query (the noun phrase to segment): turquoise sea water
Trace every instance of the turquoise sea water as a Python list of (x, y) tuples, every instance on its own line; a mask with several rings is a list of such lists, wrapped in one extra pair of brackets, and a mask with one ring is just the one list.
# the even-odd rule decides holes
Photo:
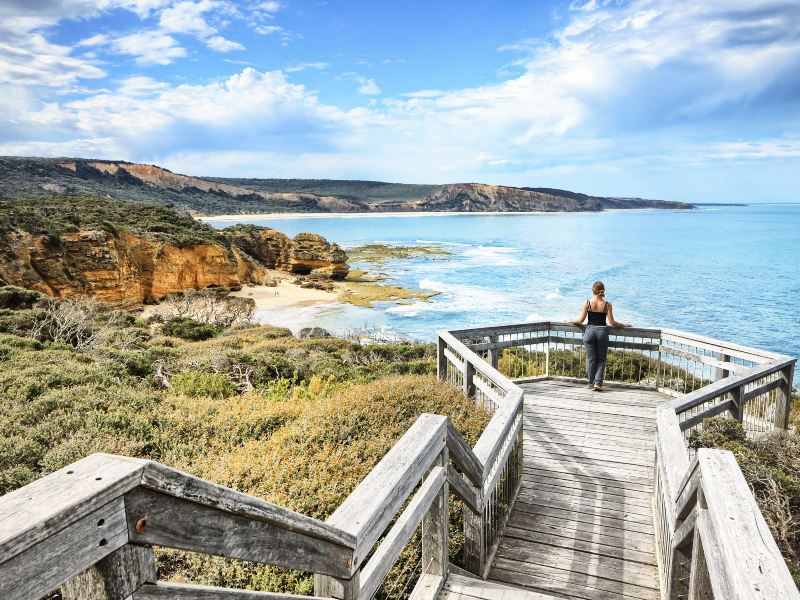
[(344, 305), (322, 305), (258, 314), (261, 321), (298, 327), (313, 323), (337, 331), (364, 327), (378, 327), (415, 338), (434, 339), (436, 329), (543, 319), (560, 320), (576, 318), (594, 280), (604, 280), (617, 319), (637, 325), (671, 327), (800, 356), (800, 205), (755, 205), (743, 207), (706, 207), (691, 211), (620, 211), (599, 213), (506, 215), (494, 214), (277, 218), (245, 221), (270, 226), (291, 235), (305, 231), (318, 233), (344, 246), (376, 242), (410, 245), (436, 244), (453, 253), (449, 258), (388, 261), (385, 270), (396, 284), (409, 288), (440, 291), (432, 301), (407, 305), (385, 304), (371, 310)]

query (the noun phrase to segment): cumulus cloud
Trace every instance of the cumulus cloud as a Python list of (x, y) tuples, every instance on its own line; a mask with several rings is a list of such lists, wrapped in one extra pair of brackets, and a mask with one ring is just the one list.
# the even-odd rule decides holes
[[(275, 176), (325, 176), (390, 178), (412, 181), (482, 180), (524, 185), (561, 182), (580, 175), (594, 182), (629, 182), (628, 174), (646, 171), (674, 179), (682, 170), (729, 161), (755, 165), (762, 161), (796, 160), (800, 141), (800, 117), (796, 112), (800, 83), (800, 9), (793, 3), (764, 5), (756, 0), (741, 0), (734, 9), (725, 0), (709, 0), (701, 5), (638, 0), (621, 5), (590, 0), (574, 4), (563, 24), (547, 38), (510, 41), (501, 50), (511, 53), (515, 71), (493, 83), (452, 90), (410, 90), (398, 97), (372, 98), (361, 107), (346, 111), (324, 103), (306, 87), (290, 82), (285, 73), (328, 66), (323, 63), (297, 63), (278, 73), (246, 69), (224, 80), (171, 86), (145, 78), (122, 81), (112, 90), (88, 94), (81, 99), (37, 101), (33, 96), (13, 110), (0, 102), (0, 115), (13, 114), (14, 135), (3, 139), (5, 149), (36, 148), (38, 153), (75, 154), (80, 144), (95, 156), (103, 143), (121, 158), (161, 162), (176, 169), (193, 172), (263, 175), (267, 163)], [(135, 35), (152, 35), (153, 53), (133, 54), (133, 47), (108, 34), (85, 39), (82, 47), (126, 50), (140, 62), (179, 59), (184, 51), (173, 36), (192, 35), (210, 45), (219, 36), (219, 52), (234, 43), (215, 31), (222, 25), (210, 19), (215, 2), (189, 2), (160, 29)], [(364, 95), (381, 94), (377, 81), (353, 72), (343, 75)], [(64, 78), (103, 76), (99, 67), (78, 60)], [(44, 131), (32, 123), (48, 123), (47, 139), (24, 137), (24, 131)], [(281, 26), (261, 20), (262, 33), (283, 35)], [(66, 49), (48, 51), (64, 60), (73, 58)], [(609, 193), (641, 193), (620, 186)], [(278, 11), (278, 5), (260, 8), (264, 15)], [(0, 70), (10, 80), (20, 76), (13, 72)]]
[(111, 42), (111, 46), (117, 53), (135, 56), (135, 62), (142, 65), (149, 65), (154, 64), (163, 65), (170, 64), (173, 60), (186, 56), (186, 50), (180, 46), (175, 38), (163, 32), (155, 30), (146, 30), (118, 37)]
[(218, 7), (219, 3), (213, 0), (201, 0), (199, 2), (189, 1), (179, 2), (163, 10), (160, 15), (159, 26), (164, 31), (172, 33), (181, 33), (195, 35), (202, 38), (211, 36), (217, 31), (206, 21), (205, 14), (211, 10)]
[(366, 95), (379, 95), (381, 92), (380, 88), (375, 80), (353, 72), (348, 72), (341, 75), (339, 79), (344, 79), (353, 81), (358, 85), (357, 90), (359, 94)]
[(358, 93), (366, 95), (377, 95), (381, 93), (381, 91), (374, 79), (363, 78), (359, 80)]

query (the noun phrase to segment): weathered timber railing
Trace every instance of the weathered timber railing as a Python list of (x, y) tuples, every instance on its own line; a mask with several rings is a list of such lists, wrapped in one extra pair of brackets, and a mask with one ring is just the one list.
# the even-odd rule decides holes
[(479, 492), (481, 504), (464, 504), (465, 566), (470, 572), (486, 577), (505, 525), (522, 483), (523, 390), (454, 336), (451, 332), (438, 331), (437, 368), (439, 377), (462, 388), (465, 394), (480, 403), (495, 414), (474, 448), (475, 457), (484, 466)]
[(152, 546), (174, 548), (296, 569), (314, 574), (316, 596), (346, 600), (372, 599), (417, 530), (421, 527), (421, 572), (409, 596), (419, 600), (436, 597), (447, 576), (449, 560), (449, 492), (464, 502), (466, 568), (483, 575), (521, 481), (523, 391), (454, 339), (451, 354), (466, 372), (473, 366), (479, 382), (471, 393), (494, 413), (473, 450), (445, 416), (423, 414), (417, 420), (331, 516), (323, 522), (150, 461), (96, 453), (0, 498), (0, 599), (37, 599), (60, 587), (64, 600), (202, 598), (209, 600), (291, 598), (295, 596), (162, 582), (158, 582)]
[[(663, 595), (666, 600), (713, 598), (717, 600), (800, 598), (796, 587), (732, 453), (713, 449), (689, 450), (688, 441), (692, 432), (702, 429), (704, 419), (725, 414), (740, 421), (750, 436), (788, 427), (795, 358), (670, 329), (610, 328), (610, 347), (606, 378), (611, 384), (656, 389), (676, 398), (658, 408), (657, 424), (654, 516), (658, 541), (657, 550)], [(582, 346), (582, 328), (566, 323), (541, 322), (455, 330), (449, 333), (516, 383), (546, 379), (585, 381), (585, 357)], [(457, 363), (443, 365), (447, 378), (470, 392), (484, 385), (475, 383), (477, 369), (460, 369)], [(450, 362), (450, 351), (443, 355)]]

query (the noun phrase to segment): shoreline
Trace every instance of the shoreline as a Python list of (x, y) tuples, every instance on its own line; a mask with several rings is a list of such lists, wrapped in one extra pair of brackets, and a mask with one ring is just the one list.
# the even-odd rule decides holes
[(694, 209), (666, 208), (610, 208), (599, 211), (485, 211), (462, 212), (428, 211), (412, 212), (366, 212), (362, 213), (344, 212), (336, 212), (324, 213), (318, 212), (300, 213), (296, 212), (276, 213), (254, 213), (215, 215), (194, 215), (195, 219), (202, 222), (222, 222), (259, 219), (310, 219), (333, 218), (370, 218), (401, 217), (414, 218), (418, 217), (473, 216), (513, 216), (536, 215), (590, 215), (615, 212), (670, 211), (674, 210), (689, 211)]

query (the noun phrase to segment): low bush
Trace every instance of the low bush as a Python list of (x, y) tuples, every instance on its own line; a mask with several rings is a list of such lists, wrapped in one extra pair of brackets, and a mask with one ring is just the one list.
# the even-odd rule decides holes
[(32, 308), (34, 304), (43, 298), (42, 294), (33, 290), (24, 289), (16, 286), (5, 285), (0, 287), (0, 309), (9, 309), (13, 310), (24, 309), (28, 309)]
[(217, 327), (208, 323), (202, 323), (191, 318), (185, 317), (174, 317), (167, 320), (162, 326), (162, 334), (169, 336), (173, 336), (192, 341), (203, 341), (215, 337), (221, 330)]
[[(49, 308), (0, 309), (0, 324), (13, 317), (16, 334), (0, 332), (0, 496), (96, 451), (152, 459), (322, 519), (335, 509), (423, 411), (449, 415), (467, 439), (474, 443), (490, 416), (457, 390), (435, 379), (435, 346), (403, 342), (363, 345), (341, 338), (298, 339), (282, 327), (243, 325), (222, 329), (215, 337), (201, 341), (151, 335), (151, 327), (98, 305), (50, 302)], [(257, 590), (312, 593), (313, 580), (305, 573), (182, 552), (159, 551), (160, 577)], [(69, 335), (45, 335), (44, 323), (80, 324), (75, 333), (88, 332), (87, 342), (74, 343)], [(452, 553), (455, 557), (462, 542), (460, 504), (451, 504)], [(394, 574), (395, 582), (407, 576)]]
[(719, 417), (704, 420), (702, 429), (691, 433), (689, 443), (692, 448), (717, 448), (729, 450), (734, 454), (747, 482), (796, 582), (800, 588), (800, 437), (796, 432), (778, 431), (752, 438), (748, 438), (741, 424), (734, 419)]
[(185, 371), (172, 378), (169, 384), (170, 391), (175, 394), (181, 394), (191, 397), (227, 398), (236, 394), (236, 389), (230, 379), (224, 375), (211, 373), (206, 373), (194, 371)]

